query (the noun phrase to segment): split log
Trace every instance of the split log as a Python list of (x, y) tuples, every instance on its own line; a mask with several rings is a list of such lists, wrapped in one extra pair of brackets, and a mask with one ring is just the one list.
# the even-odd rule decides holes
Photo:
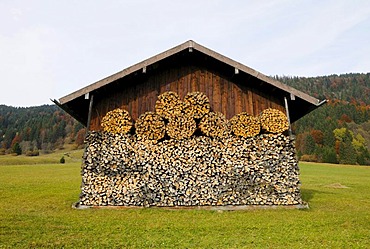
[(164, 137), (165, 133), (165, 123), (161, 116), (153, 112), (147, 112), (140, 115), (140, 117), (136, 120), (135, 127), (136, 133), (139, 140), (152, 140), (156, 141), (161, 139)]
[(155, 110), (157, 114), (166, 119), (170, 119), (172, 117), (182, 113), (183, 107), (184, 109), (184, 104), (181, 100), (177, 93), (170, 91), (166, 92), (165, 92), (158, 96), (155, 106)]
[(259, 120), (261, 125), (262, 130), (272, 133), (282, 133), (287, 130), (288, 130), (289, 127), (289, 123), (286, 115), (281, 111), (276, 109), (268, 108), (261, 112), (259, 116)]
[(132, 126), (132, 120), (128, 111), (123, 109), (118, 108), (108, 112), (102, 119), (101, 122), (101, 126), (105, 132), (116, 133), (126, 134), (131, 130)]
[(209, 100), (205, 93), (201, 92), (190, 92), (192, 93), (187, 93), (187, 94), (184, 98), (185, 107), (184, 108), (184, 113), (193, 118), (198, 119), (202, 118), (204, 115), (210, 112), (210, 105)]
[(260, 132), (260, 124), (258, 118), (255, 117), (245, 112), (236, 115), (232, 118), (230, 120), (232, 131), (235, 135), (245, 137), (252, 137), (258, 135)]
[(210, 113), (204, 115), (201, 120), (199, 124), (199, 127), (202, 133), (206, 135), (206, 136), (213, 137), (223, 138), (229, 136), (231, 133), (230, 125), (228, 121), (224, 115), (222, 113), (218, 112), (208, 112)]
[(175, 116), (172, 116), (169, 120), (168, 124), (166, 126), (166, 132), (169, 137), (175, 139), (180, 140), (186, 138), (190, 138), (194, 133), (196, 129), (196, 124), (195, 120), (187, 115), (183, 114), (179, 114)]

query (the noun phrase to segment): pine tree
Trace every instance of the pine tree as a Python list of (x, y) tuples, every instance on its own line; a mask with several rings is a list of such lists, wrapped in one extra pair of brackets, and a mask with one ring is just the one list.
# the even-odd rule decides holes
[(337, 156), (337, 155), (334, 148), (332, 147), (324, 147), (323, 149), (322, 158), (322, 162), (327, 163), (331, 163), (336, 164), (338, 163)]
[(22, 150), (20, 145), (17, 141), (13, 146), (12, 148), (12, 152), (18, 155), (21, 155), (22, 154)]
[(308, 155), (314, 154), (315, 148), (316, 148), (316, 144), (314, 139), (312, 135), (310, 134), (309, 133), (306, 137), (305, 144), (305, 149), (304, 154), (310, 154)]

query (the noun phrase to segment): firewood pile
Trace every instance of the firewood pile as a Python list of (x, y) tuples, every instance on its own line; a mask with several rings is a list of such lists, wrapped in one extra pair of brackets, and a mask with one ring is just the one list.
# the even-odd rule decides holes
[(260, 122), (258, 118), (251, 115), (245, 112), (236, 115), (232, 118), (230, 120), (232, 131), (235, 135), (245, 137), (252, 137), (258, 135), (260, 132), (261, 127), (260, 126)]
[(214, 137), (223, 138), (231, 135), (230, 123), (229, 122), (223, 114), (219, 112), (209, 112), (208, 114), (204, 115), (202, 119), (200, 120), (199, 127), (202, 133), (207, 136), (212, 137)]
[(108, 205), (129, 206), (194, 206), (203, 205), (207, 206), (224, 205), (293, 205), (302, 203), (299, 187), (299, 171), (295, 153), (294, 140), (282, 134), (263, 134), (248, 138), (232, 136), (221, 139), (215, 139), (204, 136), (194, 136), (189, 139), (178, 140), (174, 139), (164, 140), (157, 143), (147, 143), (140, 140), (136, 140), (135, 136), (102, 132), (90, 132), (86, 140), (87, 145), (82, 173), (83, 184), (80, 199), (80, 204), (90, 206), (104, 206)]
[(139, 140), (152, 140), (156, 141), (161, 139), (164, 137), (165, 133), (165, 123), (161, 116), (153, 112), (146, 112), (142, 114), (141, 114), (137, 120), (136, 119), (135, 127), (135, 131)]
[[(170, 91), (165, 92), (158, 96), (155, 106), (155, 112), (147, 112), (142, 114), (135, 122), (135, 132), (139, 140), (156, 141), (163, 139), (167, 133), (169, 138), (176, 139), (186, 139), (191, 137), (199, 129), (203, 135), (211, 137), (226, 137), (231, 134), (242, 137), (253, 137), (263, 133), (272, 133), (277, 134), (285, 132), (289, 127), (288, 119), (282, 111), (275, 109), (269, 108), (261, 112), (258, 117), (253, 116), (245, 112), (239, 113), (228, 121), (222, 113), (212, 111), (208, 97), (204, 93), (198, 92), (188, 93), (182, 101), (177, 93)], [(128, 134), (132, 130), (133, 123), (127, 110), (116, 109), (107, 113), (103, 118), (101, 124), (103, 131), (114, 133)]]
[(205, 93), (199, 92), (192, 92), (187, 94), (184, 98), (184, 103), (185, 103), (184, 107), (184, 111), (187, 115), (196, 119), (200, 119), (206, 114), (210, 112), (210, 105), (209, 100)]
[(177, 115), (170, 118), (166, 127), (166, 131), (169, 137), (174, 139), (181, 140), (179, 139), (189, 138), (193, 135), (196, 129), (196, 123), (194, 119), (186, 114), (181, 113)]
[(156, 113), (166, 119), (169, 119), (174, 116), (181, 114), (183, 110), (185, 105), (183, 101), (180, 98), (177, 93), (170, 91), (168, 91), (158, 96), (155, 106), (155, 109)]
[(119, 109), (108, 112), (101, 122), (102, 131), (90, 131), (86, 139), (86, 149), (83, 160), (82, 177), (82, 189), (80, 200), (80, 205), (95, 206), (117, 205), (122, 206), (179, 206), (250, 205), (293, 205), (302, 203), (299, 187), (299, 172), (293, 139), (282, 133), (289, 128), (287, 119), (283, 112), (273, 109), (266, 109), (257, 118), (246, 113), (240, 113), (228, 121), (222, 113), (213, 111), (207, 96), (201, 92), (188, 93), (182, 101), (176, 92), (166, 92), (158, 96), (154, 111), (141, 114), (134, 124), (127, 111)]
[(104, 131), (114, 133), (121, 133), (125, 134), (129, 132), (131, 130), (132, 126), (132, 121), (129, 112), (125, 110), (119, 108), (108, 112), (103, 118), (101, 122), (101, 125)]
[(275, 133), (281, 133), (287, 130), (288, 130), (289, 126), (288, 120), (286, 115), (282, 112), (281, 111), (276, 109), (268, 108), (261, 112), (260, 117), (259, 115), (259, 120), (261, 124), (261, 128), (266, 131), (268, 132)]

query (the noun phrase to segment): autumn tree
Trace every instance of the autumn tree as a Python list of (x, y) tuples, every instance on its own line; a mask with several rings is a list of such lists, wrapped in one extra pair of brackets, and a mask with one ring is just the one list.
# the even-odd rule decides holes
[(323, 145), (323, 141), (324, 135), (322, 131), (320, 130), (315, 130), (315, 129), (310, 132), (310, 133), (314, 140), (316, 144), (321, 145)]
[(83, 128), (81, 129), (77, 132), (77, 133), (75, 141), (76, 145), (80, 146), (84, 144), (85, 134), (86, 134), (86, 130), (87, 129)]

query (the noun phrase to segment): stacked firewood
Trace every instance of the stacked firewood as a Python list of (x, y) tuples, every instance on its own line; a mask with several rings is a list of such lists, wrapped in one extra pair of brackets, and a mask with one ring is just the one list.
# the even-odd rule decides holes
[(101, 121), (101, 125), (103, 129), (103, 131), (114, 133), (121, 133), (125, 134), (127, 133), (131, 130), (132, 126), (132, 121), (130, 115), (127, 110), (123, 110), (123, 109), (118, 108), (108, 112), (102, 119)]
[(170, 118), (168, 123), (166, 126), (166, 132), (169, 137), (174, 139), (181, 140), (179, 139), (189, 138), (193, 135), (196, 129), (196, 123), (194, 119), (190, 116), (186, 114), (179, 114)]
[(177, 93), (170, 91), (166, 92), (165, 92), (158, 96), (155, 106), (155, 112), (165, 119), (169, 119), (174, 116), (181, 114), (185, 106), (183, 101), (182, 101)]
[(86, 148), (82, 172), (82, 184), (80, 200), (80, 205), (95, 206), (115, 205), (124, 206), (187, 206), (246, 205), (293, 205), (302, 203), (299, 187), (299, 171), (295, 153), (294, 140), (287, 136), (280, 134), (263, 134), (252, 137), (229, 136), (215, 139), (203, 136), (194, 136), (188, 139), (177, 140), (173, 139), (160, 141), (156, 143), (148, 143), (128, 134), (114, 134), (106, 132), (90, 132), (86, 140)]
[(268, 108), (261, 112), (259, 116), (259, 122), (260, 120), (262, 130), (273, 133), (282, 133), (287, 130), (288, 130), (289, 126), (289, 123), (286, 115), (281, 111), (276, 109)]
[[(158, 96), (155, 107), (155, 112), (148, 112), (143, 114), (136, 120), (135, 129), (137, 136), (139, 140), (157, 141), (165, 137), (166, 133), (170, 139), (186, 139), (191, 137), (198, 128), (202, 134), (211, 137), (228, 137), (232, 132), (235, 136), (248, 137), (253, 137), (261, 133), (282, 133), (289, 128), (287, 116), (279, 110), (270, 108), (262, 111), (257, 118), (245, 112), (240, 113), (236, 115), (228, 121), (222, 113), (216, 112), (210, 112), (210, 105), (208, 97), (204, 93), (198, 92), (192, 92), (187, 94), (182, 101), (177, 93), (169, 91), (165, 92)], [(126, 134), (131, 131), (132, 125), (132, 121), (127, 110), (116, 109), (107, 113), (102, 119), (101, 124), (103, 131), (114, 133), (121, 133)]]
[(258, 135), (260, 132), (260, 124), (259, 119), (245, 112), (236, 115), (232, 118), (230, 120), (232, 131), (236, 136), (248, 137), (252, 137)]
[[(289, 126), (286, 115), (277, 109), (266, 109), (257, 118), (244, 112), (236, 115), (228, 121), (222, 113), (211, 111), (209, 100), (205, 94), (198, 92), (188, 93), (183, 100), (174, 92), (166, 92), (158, 96), (155, 107), (155, 112), (148, 112), (141, 114), (135, 123), (135, 133), (132, 132), (132, 121), (127, 110), (116, 109), (107, 113), (101, 121), (102, 132), (90, 132), (86, 139), (86, 148), (82, 172), (82, 190), (79, 204), (90, 206), (114, 205), (127, 206), (163, 206), (234, 205), (293, 205), (302, 203), (299, 187), (298, 168), (293, 139), (282, 134)], [(193, 136), (198, 133), (202, 136)]]
[(222, 138), (231, 135), (230, 123), (229, 122), (223, 114), (219, 112), (208, 112), (210, 113), (204, 115), (202, 119), (200, 120), (199, 127), (202, 133), (207, 136), (211, 137), (215, 137)]
[(165, 123), (161, 116), (153, 112), (146, 112), (142, 114), (141, 114), (139, 118), (136, 120), (135, 127), (135, 131), (139, 140), (151, 140), (156, 141), (162, 139), (165, 135)]
[(189, 92), (184, 98), (184, 113), (191, 117), (192, 117), (196, 119), (200, 119), (206, 114), (210, 112), (210, 105), (209, 100), (205, 93), (199, 92)]

